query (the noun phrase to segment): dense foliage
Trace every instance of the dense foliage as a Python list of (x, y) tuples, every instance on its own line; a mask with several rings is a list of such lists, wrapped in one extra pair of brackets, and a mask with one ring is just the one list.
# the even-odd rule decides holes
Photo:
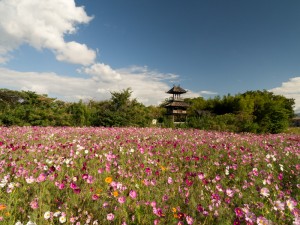
[(221, 130), (226, 130), (238, 132), (271, 133), (278, 133), (284, 131), (289, 126), (290, 120), (294, 117), (294, 113), (293, 109), (294, 101), (293, 99), (289, 99), (279, 95), (274, 95), (273, 93), (265, 91), (248, 91), (248, 92), (234, 96), (229, 95), (222, 98), (218, 97), (211, 99), (205, 100), (202, 98), (187, 99), (191, 106), (189, 110), (188, 126), (198, 128)]
[(150, 225), (172, 224), (177, 225), (212, 225), (216, 224), (229, 225), (283, 225), (300, 223), (300, 213), (299, 202), (300, 192), (299, 135), (278, 134), (258, 135), (246, 133), (240, 134), (190, 129), (136, 128), (117, 128), (31, 127), (0, 127), (0, 224), (15, 225), (85, 224)]
[[(150, 126), (153, 119), (157, 119), (161, 126), (166, 127), (174, 126), (165, 115), (165, 109), (161, 106), (156, 107), (152, 106), (147, 107), (140, 103), (135, 99), (131, 99), (131, 89), (126, 89), (120, 92), (111, 92), (111, 99), (104, 101), (95, 101), (91, 100), (87, 102), (80, 101), (71, 103), (65, 102), (29, 91), (15, 91), (4, 89), (0, 89), (0, 125), (4, 125), (9, 126), (13, 125), (24, 126), (30, 125), (39, 126), (101, 126), (110, 127), (114, 126), (121, 127), (129, 126), (142, 127), (146, 127)], [(238, 132), (271, 133), (278, 133), (284, 131), (289, 125), (291, 119), (294, 115), (293, 106), (295, 101), (266, 91), (250, 91), (234, 96), (230, 96), (218, 97), (206, 100), (201, 97), (185, 100), (190, 106), (188, 110), (187, 123), (180, 125), (183, 127), (189, 127), (208, 130), (222, 130)]]

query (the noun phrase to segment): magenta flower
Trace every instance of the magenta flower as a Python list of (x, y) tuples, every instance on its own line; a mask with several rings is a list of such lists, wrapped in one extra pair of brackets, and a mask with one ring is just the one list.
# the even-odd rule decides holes
[(79, 194), (81, 191), (81, 189), (77, 187), (78, 188), (74, 188), (73, 190), (75, 194)]
[(236, 209), (235, 207), (235, 213), (237, 217), (242, 218), (244, 214), (244, 213), (241, 208), (237, 207)]
[(65, 188), (65, 184), (64, 183), (60, 183), (58, 186), (59, 189), (61, 190)]
[(188, 179), (186, 179), (185, 182), (188, 187), (192, 186), (193, 183), (194, 182)]
[(71, 182), (70, 184), (70, 188), (74, 190), (74, 189), (78, 188), (78, 187), (75, 183)]

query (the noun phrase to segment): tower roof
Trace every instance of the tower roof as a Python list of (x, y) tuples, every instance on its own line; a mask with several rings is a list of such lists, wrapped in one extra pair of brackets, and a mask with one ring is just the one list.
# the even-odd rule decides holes
[(188, 92), (179, 86), (175, 86), (174, 84), (173, 88), (172, 88), (166, 93), (173, 94), (180, 94)]
[(164, 107), (172, 107), (170, 108), (175, 107), (188, 108), (189, 106), (189, 104), (185, 102), (181, 101), (173, 101), (169, 103)]

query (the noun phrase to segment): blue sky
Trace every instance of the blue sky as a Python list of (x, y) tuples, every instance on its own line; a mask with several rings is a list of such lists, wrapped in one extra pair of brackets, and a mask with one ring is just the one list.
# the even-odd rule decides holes
[(248, 90), (269, 90), (296, 100), (296, 111), (300, 111), (300, 1), (234, 0), (171, 0), (57, 0), (46, 1), (35, 0), (1, 0), (0, 5), (0, 88), (31, 90), (69, 101), (76, 101), (87, 98), (101, 100), (108, 99), (111, 91), (116, 91), (131, 87), (133, 91), (133, 96), (146, 105), (159, 103), (166, 97), (165, 92), (175, 84), (179, 84), (184, 88), (189, 90), (187, 97), (202, 96), (206, 98), (222, 95), (242, 93)]

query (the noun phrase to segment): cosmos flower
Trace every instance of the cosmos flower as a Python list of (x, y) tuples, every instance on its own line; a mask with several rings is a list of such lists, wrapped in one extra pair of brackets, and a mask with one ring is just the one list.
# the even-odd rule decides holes
[(269, 197), (270, 193), (268, 188), (264, 187), (262, 189), (261, 187), (260, 194), (264, 197)]
[(133, 199), (135, 199), (137, 196), (137, 192), (133, 190), (132, 189), (129, 193), (129, 196)]
[(46, 211), (44, 214), (44, 219), (48, 220), (51, 216), (51, 212), (50, 211)]
[(32, 221), (28, 221), (26, 225), (38, 225), (36, 223)]
[(188, 223), (189, 225), (193, 224), (194, 220), (191, 216), (186, 216), (187, 225)]
[(113, 181), (112, 177), (106, 177), (105, 180), (105, 182), (109, 184)]
[(39, 206), (38, 201), (39, 200), (35, 199), (34, 200), (30, 202), (30, 207), (33, 209), (37, 209)]
[(285, 207), (285, 206), (284, 202), (282, 202), (278, 200), (274, 202), (274, 209), (277, 211), (283, 211)]
[(121, 204), (125, 203), (126, 199), (124, 196), (122, 196), (118, 198), (118, 202)]
[(59, 218), (59, 222), (61, 223), (65, 223), (66, 221), (66, 216), (65, 215), (61, 215)]
[(107, 220), (111, 221), (114, 220), (114, 214), (113, 213), (109, 213), (108, 215), (107, 213)]

